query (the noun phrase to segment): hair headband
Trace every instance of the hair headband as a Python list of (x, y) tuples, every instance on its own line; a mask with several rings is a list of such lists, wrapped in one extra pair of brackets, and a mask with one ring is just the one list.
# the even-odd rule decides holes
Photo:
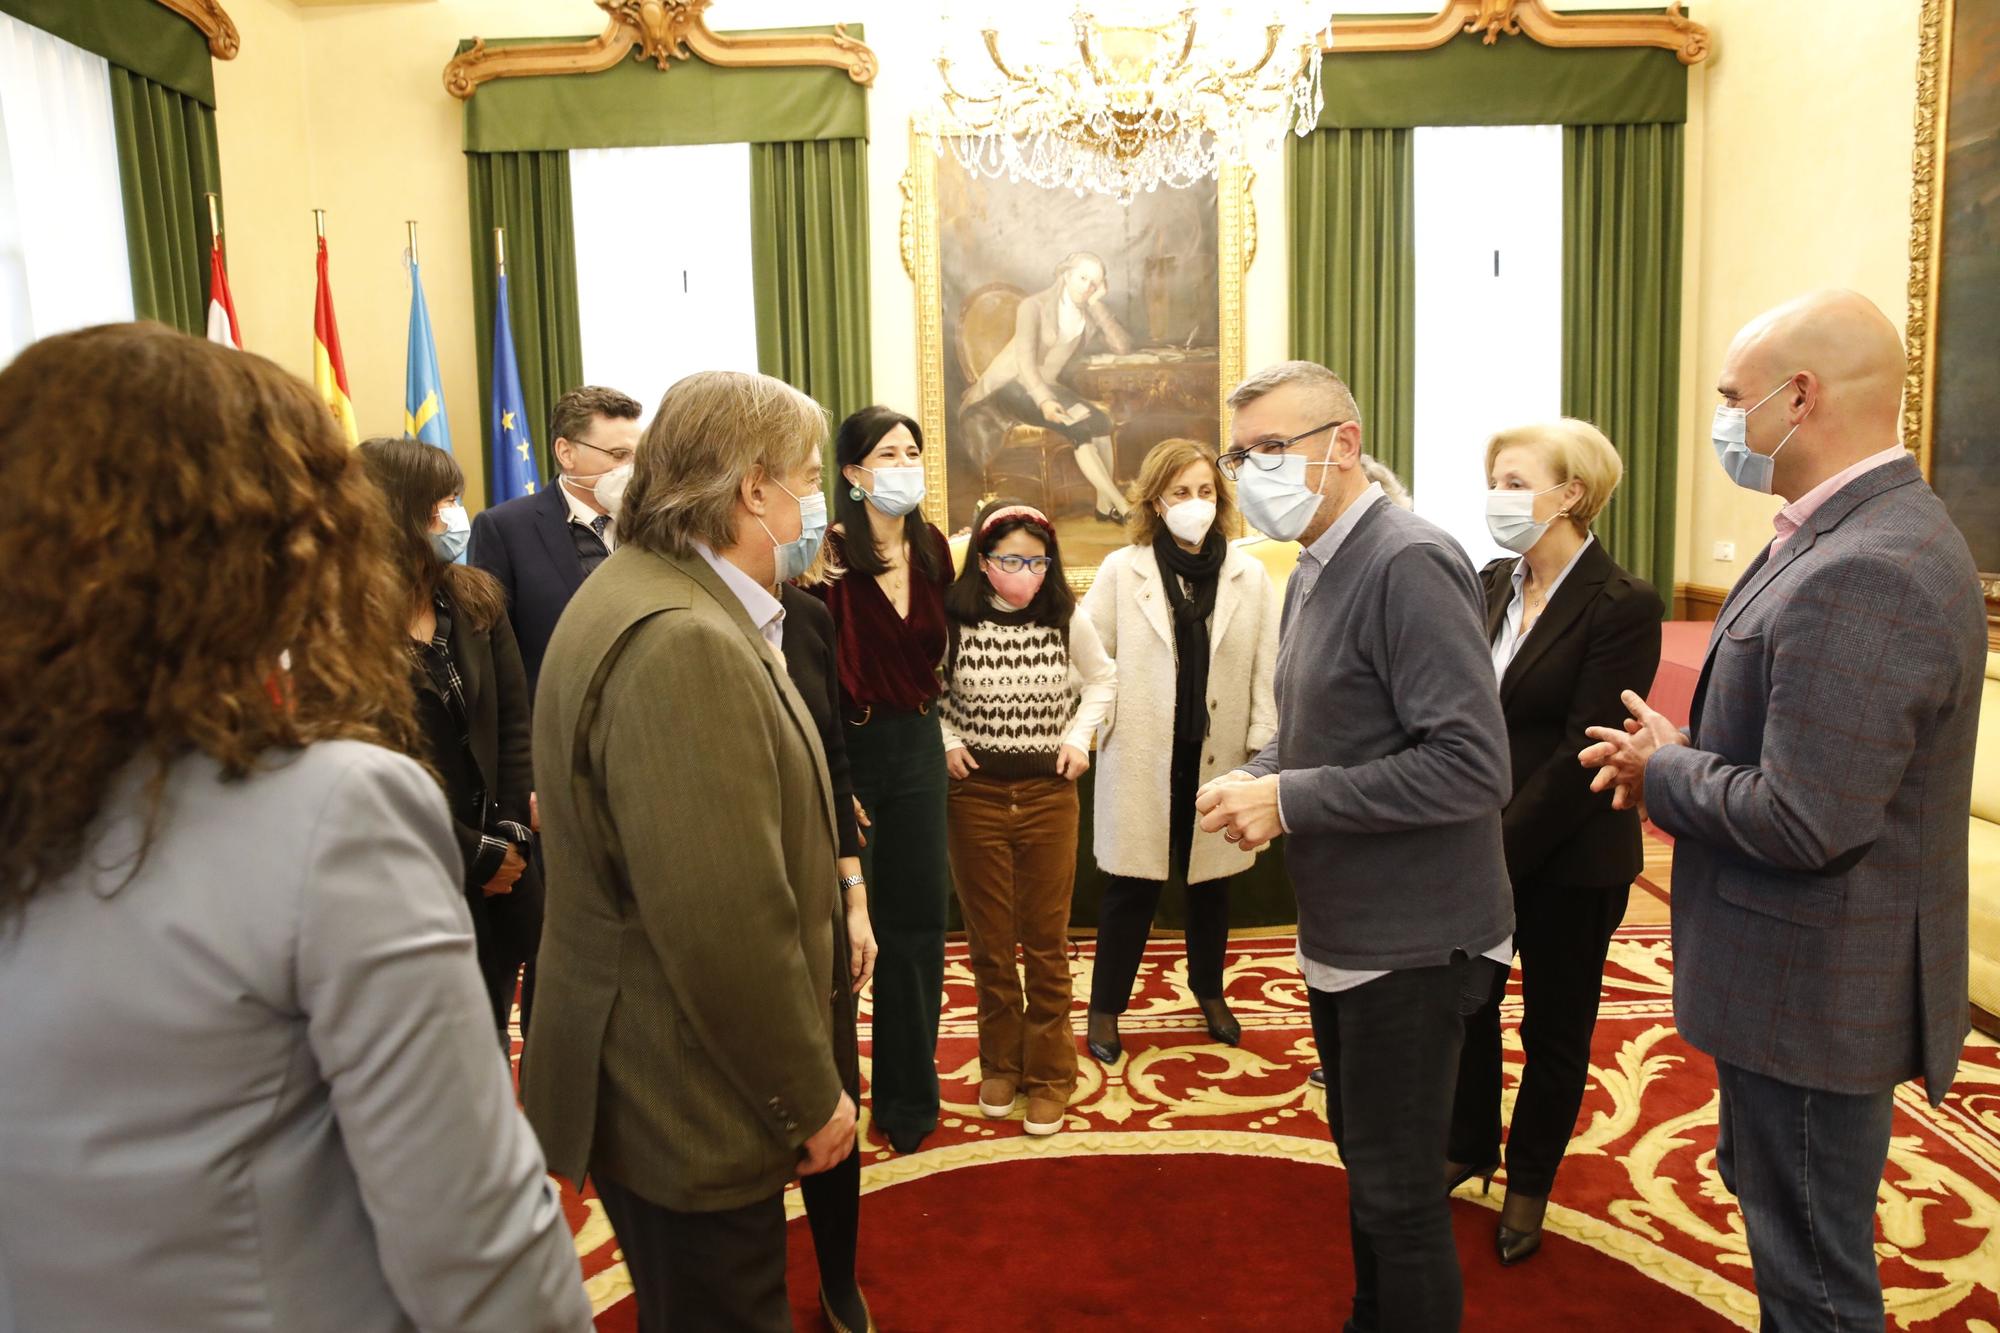
[(1021, 519), (1036, 525), (1048, 531), (1053, 535), (1054, 530), (1050, 520), (1040, 511), (1028, 505), (1009, 505), (996, 510), (987, 517), (980, 530), (981, 543), (995, 526), (1010, 519)]

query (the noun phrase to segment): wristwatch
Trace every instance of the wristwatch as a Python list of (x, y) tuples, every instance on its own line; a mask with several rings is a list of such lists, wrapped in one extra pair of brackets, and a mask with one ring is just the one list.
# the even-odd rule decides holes
[(859, 874), (842, 877), (839, 882), (843, 891), (851, 890), (865, 885), (865, 877)]

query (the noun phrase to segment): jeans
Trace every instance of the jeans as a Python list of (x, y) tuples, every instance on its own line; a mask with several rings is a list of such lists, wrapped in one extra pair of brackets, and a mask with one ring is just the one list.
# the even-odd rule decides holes
[(1356, 1284), (1350, 1324), (1359, 1333), (1452, 1333), (1460, 1327), (1463, 1288), (1442, 1174), (1465, 1016), (1485, 1001), (1500, 965), (1489, 959), (1460, 956), (1446, 965), (1396, 971), (1344, 992), (1307, 990), (1313, 1029), (1325, 1075), (1329, 1128), (1348, 1175), (1350, 1226)]
[(1745, 1221), (1763, 1329), (1768, 1333), (1816, 1330), (1880, 1333), (1885, 1313), (1874, 1246), (1876, 1201), (1890, 1142), (1893, 1087), (1867, 1094), (1841, 1094), (1796, 1086), (1722, 1062), (1716, 1063), (1720, 1100), (1716, 1162), (1725, 1186), (1737, 1195)]

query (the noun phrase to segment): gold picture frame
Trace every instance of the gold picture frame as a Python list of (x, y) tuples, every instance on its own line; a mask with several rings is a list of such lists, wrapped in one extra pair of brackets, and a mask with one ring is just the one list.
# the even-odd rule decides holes
[[(912, 125), (909, 166), (900, 183), (902, 210), (899, 236), (903, 264), (914, 285), (919, 369), (917, 417), (925, 435), (926, 517), (946, 533), (956, 536), (949, 479), (953, 429), (948, 399), (947, 340), (939, 186), (940, 159), (938, 133), (949, 133), (948, 127)], [(1256, 253), (1257, 222), (1250, 196), (1251, 172), (1245, 168), (1224, 168), (1216, 182), (1216, 310), (1217, 322), (1215, 423), (1218, 441), (1228, 438), (1226, 391), (1244, 375), (1244, 288), (1246, 273)], [(1065, 558), (1068, 581), (1080, 591), (1090, 586), (1099, 560), (1071, 561)]]
[[(1950, 484), (1937, 478), (1940, 389), (1954, 377), (1940, 372), (1940, 346), (1952, 322), (1941, 318), (1945, 259), (1949, 248), (1946, 185), (1952, 145), (1950, 141), (1957, 6), (1954, 0), (1923, 0), (1920, 16), (1910, 233), (1903, 440), (1950, 505)], [(1991, 642), (2000, 649), (2000, 562), (1988, 555), (1981, 563)], [(1982, 305), (1976, 284), (1957, 292), (1954, 298), (1968, 307)], [(1960, 73), (1996, 78), (1991, 71), (1961, 69)], [(1989, 25), (1982, 37), (1991, 42), (1996, 32)], [(1974, 348), (1968, 360), (1985, 360)], [(1989, 487), (2000, 485), (2000, 477), (1984, 482)], [(1990, 369), (1981, 365), (1977, 371), (1982, 378)], [(1953, 515), (1965, 526), (1964, 512)]]

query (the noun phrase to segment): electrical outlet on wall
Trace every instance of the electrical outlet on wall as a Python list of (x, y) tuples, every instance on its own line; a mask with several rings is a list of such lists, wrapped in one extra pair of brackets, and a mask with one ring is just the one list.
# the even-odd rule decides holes
[(1718, 541), (1714, 544), (1712, 558), (1718, 562), (1733, 562), (1736, 558), (1736, 550), (1735, 543), (1730, 541)]

